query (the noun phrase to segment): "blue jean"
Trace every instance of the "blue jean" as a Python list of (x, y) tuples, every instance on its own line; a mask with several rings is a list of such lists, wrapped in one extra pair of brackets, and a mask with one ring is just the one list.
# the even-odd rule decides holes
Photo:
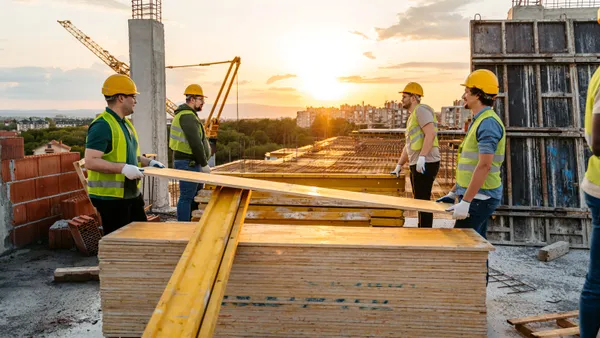
[[(487, 239), (487, 231), (489, 219), (500, 203), (500, 200), (492, 198), (484, 200), (473, 199), (470, 204), (469, 211), (469, 217), (463, 220), (457, 220), (455, 223), (454, 228), (471, 228), (473, 229), (484, 238)], [(486, 274), (486, 286), (489, 280), (489, 271)], [(486, 268), (489, 270), (489, 259), (486, 263)], [(459, 196), (459, 199), (462, 200), (463, 196)]]
[(591, 211), (592, 217), (592, 232), (590, 244), (590, 259), (588, 271), (581, 295), (579, 307), (580, 333), (580, 338), (595, 338), (600, 329), (600, 199), (586, 194), (585, 195), (586, 202)]
[[(203, 184), (194, 182), (179, 181), (179, 199), (177, 205), (177, 220), (180, 221), (186, 222), (191, 220), (192, 207), (195, 203), (194, 198), (199, 190), (203, 188)], [(175, 160), (174, 165), (175, 169), (191, 171), (200, 172), (200, 165), (190, 166), (190, 160)]]

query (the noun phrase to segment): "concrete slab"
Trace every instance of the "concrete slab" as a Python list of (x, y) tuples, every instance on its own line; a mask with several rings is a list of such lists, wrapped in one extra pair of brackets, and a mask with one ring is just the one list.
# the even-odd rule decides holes
[[(52, 283), (54, 269), (59, 267), (80, 266), (89, 266), (97, 264), (97, 257), (84, 257), (74, 251), (51, 251), (42, 246), (35, 246), (0, 258), (0, 336), (8, 332), (15, 337), (29, 336), (42, 337), (102, 337), (99, 286), (99, 282), (75, 283)], [(536, 291), (520, 294), (508, 294), (509, 290), (501, 288), (493, 283), (488, 286), (488, 313), (489, 337), (522, 337), (505, 321), (510, 318), (574, 310), (578, 309), (578, 298), (584, 281), (590, 253), (586, 250), (571, 250), (568, 254), (548, 263), (537, 261), (537, 248), (496, 246), (496, 251), (491, 253), (490, 266), (537, 288)]]

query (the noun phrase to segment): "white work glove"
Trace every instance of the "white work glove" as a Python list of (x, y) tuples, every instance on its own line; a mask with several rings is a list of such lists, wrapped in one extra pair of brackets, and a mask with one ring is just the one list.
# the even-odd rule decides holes
[(133, 165), (125, 164), (121, 171), (121, 174), (125, 175), (128, 179), (133, 180), (140, 179), (144, 177), (143, 173), (142, 173), (138, 167)]
[(463, 200), (461, 200), (461, 202), (450, 207), (450, 208), (446, 209), (446, 211), (454, 211), (453, 214), (453, 218), (458, 220), (462, 220), (467, 218), (469, 215), (470, 202), (467, 202)]
[(203, 167), (201, 167), (201, 172), (209, 174), (211, 173), (211, 168), (207, 165)]
[(456, 197), (456, 195), (454, 191), (450, 191), (449, 193), (441, 198), (436, 200), (436, 202), (441, 203), (455, 203)]
[(154, 167), (161, 168), (165, 168), (165, 165), (160, 162), (155, 160), (151, 160), (149, 164), (149, 166)]
[(423, 174), (425, 173), (425, 156), (419, 156), (416, 166), (416, 171)]
[(399, 177), (401, 169), (402, 166), (400, 164), (396, 164), (398, 165), (396, 166), (394, 171), (390, 172), (391, 175), (396, 175), (396, 177)]

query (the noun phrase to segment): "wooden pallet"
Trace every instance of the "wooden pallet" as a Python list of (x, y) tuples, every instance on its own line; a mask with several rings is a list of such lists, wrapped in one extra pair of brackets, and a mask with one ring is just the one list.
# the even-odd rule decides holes
[[(558, 337), (579, 336), (579, 327), (577, 323), (572, 321), (571, 318), (578, 317), (579, 313), (578, 311), (570, 311), (572, 312), (559, 313), (519, 318), (509, 319), (508, 323), (515, 326), (515, 329), (526, 337), (542, 337), (546, 338), (553, 337)], [(526, 324), (549, 322), (555, 320), (560, 329), (544, 329), (536, 331)]]

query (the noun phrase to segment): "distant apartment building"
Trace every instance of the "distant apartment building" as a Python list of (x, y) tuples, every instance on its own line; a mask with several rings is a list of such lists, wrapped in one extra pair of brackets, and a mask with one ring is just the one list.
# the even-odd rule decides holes
[(17, 131), (20, 132), (36, 129), (44, 129), (49, 128), (49, 122), (40, 119), (36, 120), (26, 119), (28, 120), (24, 120), (18, 121), (17, 126)]
[(464, 108), (463, 101), (461, 100), (455, 100), (452, 106), (446, 106), (442, 107), (439, 118), (439, 122), (441, 126), (450, 129), (463, 129), (465, 125), (471, 117), (471, 110)]

